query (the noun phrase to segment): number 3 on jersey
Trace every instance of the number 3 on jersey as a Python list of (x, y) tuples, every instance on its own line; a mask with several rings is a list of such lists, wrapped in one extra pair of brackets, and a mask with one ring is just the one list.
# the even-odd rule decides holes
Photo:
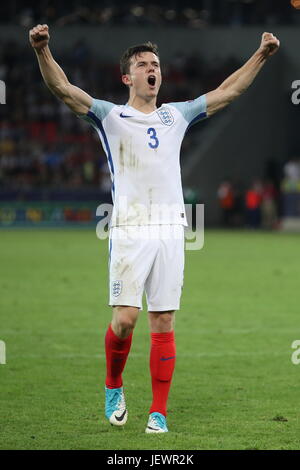
[(148, 142), (149, 147), (153, 149), (157, 148), (159, 144), (159, 141), (157, 137), (156, 130), (154, 128), (150, 128), (147, 130), (147, 134), (149, 134), (152, 141)]

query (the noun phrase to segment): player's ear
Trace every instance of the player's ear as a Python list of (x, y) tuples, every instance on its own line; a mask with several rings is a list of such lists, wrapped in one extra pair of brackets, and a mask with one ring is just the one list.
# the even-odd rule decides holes
[(122, 75), (122, 81), (126, 86), (130, 86), (132, 82), (131, 83), (130, 75), (128, 74), (124, 75)]

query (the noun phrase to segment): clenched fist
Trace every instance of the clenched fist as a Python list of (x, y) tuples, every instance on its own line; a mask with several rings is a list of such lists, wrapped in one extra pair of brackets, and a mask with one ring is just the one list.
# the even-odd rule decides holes
[(279, 48), (280, 46), (280, 42), (272, 33), (264, 32), (262, 36), (262, 39), (260, 47), (261, 52), (263, 53), (265, 57), (271, 56), (275, 54)]
[(48, 45), (50, 37), (48, 27), (49, 26), (45, 24), (43, 25), (38, 24), (38, 25), (32, 28), (29, 32), (29, 40), (31, 44), (34, 49), (39, 50), (43, 49), (44, 47)]

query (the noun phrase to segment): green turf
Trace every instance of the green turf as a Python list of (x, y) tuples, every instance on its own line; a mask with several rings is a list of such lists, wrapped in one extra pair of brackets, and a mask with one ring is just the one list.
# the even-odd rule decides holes
[(93, 231), (0, 231), (0, 339), (5, 341), (7, 349), (7, 365), (0, 365), (0, 449), (283, 449), (299, 449), (300, 422), (299, 387), (300, 365), (293, 365), (291, 343), (300, 338), (299, 321), (300, 304), (299, 299), (299, 236), (286, 234), (206, 231), (204, 250), (186, 253), (185, 286), (182, 299), (182, 309), (176, 317), (177, 346), (177, 364), (170, 396), (168, 422), (170, 432), (165, 435), (148, 435), (144, 433), (151, 396), (148, 366), (149, 338), (146, 312), (142, 313), (135, 331), (132, 349), (124, 375), (129, 418), (124, 429), (112, 428), (103, 417), (103, 386), (105, 370), (103, 347), (105, 330), (110, 320), (110, 310), (107, 306), (107, 243), (97, 239)]

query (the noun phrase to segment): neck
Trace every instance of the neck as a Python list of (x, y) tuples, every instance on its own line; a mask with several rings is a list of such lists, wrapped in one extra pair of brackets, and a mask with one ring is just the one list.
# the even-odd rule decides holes
[(153, 97), (147, 100), (147, 99), (139, 97), (135, 95), (136, 96), (130, 96), (128, 101), (128, 105), (142, 112), (146, 113), (150, 113), (156, 110), (157, 109), (156, 100), (156, 96)]

